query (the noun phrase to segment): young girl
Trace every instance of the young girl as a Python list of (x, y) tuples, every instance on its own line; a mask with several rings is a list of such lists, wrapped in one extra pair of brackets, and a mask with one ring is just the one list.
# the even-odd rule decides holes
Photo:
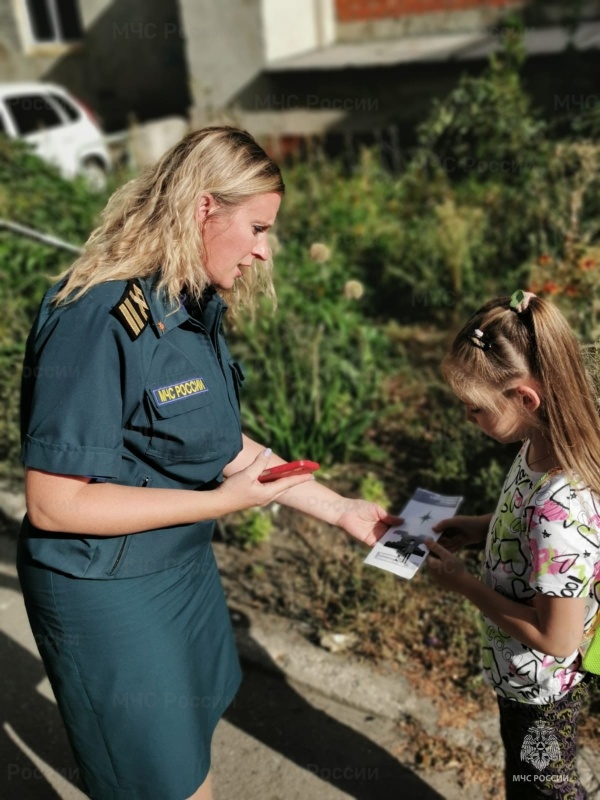
[[(472, 317), (458, 335), (442, 365), (444, 377), (465, 406), (467, 418), (500, 443), (524, 442), (504, 482), (495, 513), (478, 517), (460, 516), (440, 522), (433, 530), (445, 532), (442, 543), (430, 542), (429, 570), (441, 587), (463, 594), (482, 611), (482, 657), (484, 677), (498, 695), (502, 739), (505, 747), (505, 779), (507, 800), (532, 800), (536, 798), (587, 799), (576, 769), (577, 722), (590, 679), (582, 667), (580, 645), (598, 613), (600, 594), (600, 423), (591, 385), (577, 341), (559, 310), (531, 293), (521, 292), (489, 302)], [(470, 574), (452, 552), (463, 545), (487, 539), (482, 581)]]

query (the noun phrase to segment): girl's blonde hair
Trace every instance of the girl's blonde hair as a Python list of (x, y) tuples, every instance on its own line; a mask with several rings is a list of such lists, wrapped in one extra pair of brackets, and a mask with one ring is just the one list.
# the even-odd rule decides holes
[(525, 310), (518, 313), (510, 307), (510, 297), (500, 297), (489, 302), (473, 315), (457, 336), (449, 353), (442, 362), (442, 373), (454, 392), (469, 405), (501, 412), (501, 403), (510, 401), (511, 390), (529, 378), (533, 378), (539, 387), (542, 402), (534, 418), (552, 448), (561, 468), (581, 480), (593, 491), (600, 493), (600, 422), (593, 383), (584, 363), (581, 347), (564, 317), (554, 305), (534, 295)]
[[(248, 132), (228, 126), (205, 128), (187, 135), (154, 165), (116, 191), (102, 213), (102, 223), (90, 236), (82, 254), (60, 278), (67, 280), (54, 298), (57, 303), (75, 300), (95, 285), (106, 281), (158, 275), (157, 289), (164, 291), (174, 307), (183, 288), (189, 296), (199, 299), (210, 283), (203, 261), (205, 257), (201, 227), (196, 217), (199, 199), (204, 194), (212, 194), (220, 207), (219, 213), (228, 213), (254, 196), (266, 193), (284, 193), (285, 189), (280, 170)], [(259, 268), (249, 269), (226, 299), (235, 307), (243, 303), (252, 306), (259, 290), (273, 298), (272, 261), (270, 256)]]

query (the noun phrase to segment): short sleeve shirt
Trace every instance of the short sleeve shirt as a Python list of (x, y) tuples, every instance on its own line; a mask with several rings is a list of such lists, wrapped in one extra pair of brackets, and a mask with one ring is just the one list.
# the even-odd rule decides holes
[[(528, 603), (538, 593), (567, 598), (586, 597), (585, 629), (588, 630), (598, 610), (600, 595), (600, 521), (597, 498), (562, 472), (546, 475), (532, 471), (527, 464), (528, 441), (517, 456), (506, 478), (496, 511), (490, 523), (483, 572), (484, 582), (494, 590), (517, 602)], [(482, 628), (484, 677), (499, 695), (530, 704), (544, 704), (558, 700), (583, 679), (580, 653), (576, 650), (566, 658), (556, 658), (530, 648), (517, 641), (484, 615)]]
[[(110, 281), (92, 288), (78, 300), (57, 306), (51, 301), (58, 287), (48, 291), (27, 344), (22, 391), (22, 460), (27, 467), (58, 474), (83, 476), (129, 486), (207, 490), (221, 482), (224, 468), (242, 448), (239, 394), (243, 373), (227, 348), (221, 322), (226, 305), (217, 293), (207, 296), (205, 303), (188, 312), (183, 305), (173, 310), (155, 289), (155, 281), (150, 280)], [(98, 578), (129, 577), (169, 568), (192, 556), (196, 547), (211, 540), (212, 522), (138, 533), (123, 537), (93, 537), (45, 532), (35, 529), (26, 518), (21, 533), (34, 560), (76, 576)]]

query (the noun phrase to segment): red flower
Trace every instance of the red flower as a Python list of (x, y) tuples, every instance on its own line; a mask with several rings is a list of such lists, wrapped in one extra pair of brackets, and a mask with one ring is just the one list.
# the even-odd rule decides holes
[(576, 287), (571, 284), (570, 284), (564, 288), (564, 294), (568, 296), (569, 297), (575, 297), (578, 295), (578, 291)]
[(552, 262), (552, 256), (547, 253), (543, 253), (538, 256), (537, 261), (538, 265), (543, 266), (544, 266)]
[(560, 288), (555, 282), (551, 281), (547, 281), (542, 287), (542, 291), (547, 294), (555, 294), (560, 292)]
[(594, 268), (597, 264), (596, 260), (592, 257), (585, 257), (580, 259), (578, 263), (580, 268), (583, 270), (588, 271)]

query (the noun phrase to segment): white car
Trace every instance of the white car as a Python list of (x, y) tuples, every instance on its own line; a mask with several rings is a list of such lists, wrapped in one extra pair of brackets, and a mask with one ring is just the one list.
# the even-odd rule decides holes
[(16, 83), (0, 83), (0, 132), (12, 138), (21, 139), (31, 144), (36, 155), (58, 167), (64, 177), (71, 178), (77, 175), (84, 175), (91, 189), (100, 190), (106, 187), (107, 173), (111, 167), (111, 158), (101, 130), (91, 111), (62, 87), (47, 83)]

